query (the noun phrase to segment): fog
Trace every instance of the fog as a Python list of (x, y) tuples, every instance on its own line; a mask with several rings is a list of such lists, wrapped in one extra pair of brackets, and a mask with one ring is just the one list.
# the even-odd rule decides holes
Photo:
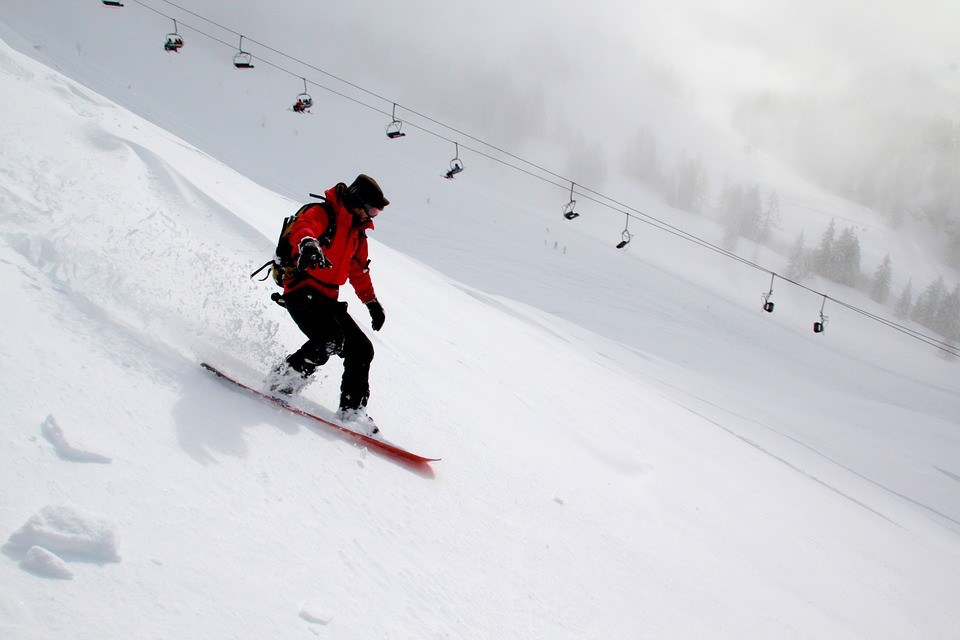
[[(939, 177), (959, 168), (956, 125), (960, 117), (960, 43), (955, 36), (960, 20), (960, 3), (936, 0), (918, 2), (820, 1), (799, 3), (744, 0), (721, 2), (397, 2), (305, 3), (287, 0), (234, 11), (212, 0), (191, 3), (191, 9), (405, 106), (514, 152), (525, 153), (527, 144), (547, 141), (559, 145), (568, 161), (548, 167), (602, 190), (627, 141), (652, 125), (666, 164), (698, 153), (696, 126), (662, 127), (664, 103), (650, 92), (662, 90), (676, 100), (676, 107), (745, 136), (748, 146), (778, 155), (830, 190), (901, 218), (907, 214), (958, 218), (957, 183), (944, 186)], [(892, 180), (904, 164), (932, 166), (928, 172), (903, 175), (893, 194)], [(931, 136), (945, 136), (941, 152), (930, 153)], [(877, 156), (897, 157), (887, 167)]]
[[(955, 31), (960, 22), (960, 3), (934, 0), (915, 2), (820, 1), (797, 3), (744, 0), (716, 2), (399, 2), (320, 3), (309, 9), (296, 2), (271, 3), (273, 25), (263, 24), (263, 16), (251, 16), (245, 22), (262, 26), (273, 42), (293, 35), (304, 55), (321, 66), (331, 66), (423, 110), (446, 114), (484, 94), (502, 90), (519, 101), (518, 114), (530, 116), (529, 98), (536, 95), (544, 112), (558, 111), (581, 127), (589, 127), (592, 115), (562, 108), (571, 95), (588, 97), (586, 104), (613, 103), (624, 109), (630, 104), (632, 79), (669, 67), (686, 97), (694, 99), (703, 113), (722, 121), (745, 96), (768, 91), (789, 92), (833, 102), (861, 93), (896, 108), (948, 110), (956, 117), (960, 94), (960, 45)], [(216, 16), (226, 13), (216, 2), (198, 2)], [(918, 95), (917, 78), (923, 78), (926, 91)], [(464, 117), (464, 125), (487, 124)], [(493, 96), (499, 104), (512, 101)]]
[[(771, 2), (762, 0), (651, 2), (486, 1), (482, 2), (356, 0), (349, 2), (285, 0), (236, 6), (214, 0), (174, 3), (163, 0), (130, 0), (122, 21), (90, 0), (83, 18), (97, 22), (96, 32), (77, 32), (80, 58), (93, 51), (100, 29), (113, 28), (106, 41), (124, 37), (123, 21), (155, 22), (159, 33), (172, 27), (165, 15), (178, 17), (191, 52), (223, 56), (227, 62), (240, 32), (249, 51), (286, 69), (257, 75), (260, 92), (295, 91), (301, 74), (383, 111), (396, 101), (402, 119), (421, 113), (459, 131), (525, 157), (592, 189), (605, 190), (624, 175), (617, 168), (637, 135), (652, 140), (665, 172), (685, 158), (701, 158), (717, 193), (730, 159), (710, 155), (723, 147), (772, 154), (822, 186), (887, 214), (896, 223), (918, 219), (938, 230), (960, 216), (960, 43), (955, 36), (960, 20), (960, 3), (948, 0)], [(215, 132), (185, 132), (183, 123), (160, 122), (243, 170), (244, 147)], [(0, 0), (8, 16), (40, 23), (36, 1)], [(272, 188), (291, 194), (300, 182), (295, 170), (256, 178)], [(123, 70), (119, 59), (114, 81), (136, 84), (143, 70)], [(217, 78), (211, 91), (233, 89), (240, 80)], [(724, 134), (737, 142), (717, 145), (706, 138)], [(259, 45), (267, 45), (311, 66), (305, 67)], [(77, 16), (43, 16), (43, 21), (76, 20)], [(162, 121), (170, 111), (157, 106), (155, 119)], [(200, 37), (195, 28), (222, 41)], [(332, 108), (357, 108), (348, 102)], [(247, 145), (270, 143), (247, 139)]]

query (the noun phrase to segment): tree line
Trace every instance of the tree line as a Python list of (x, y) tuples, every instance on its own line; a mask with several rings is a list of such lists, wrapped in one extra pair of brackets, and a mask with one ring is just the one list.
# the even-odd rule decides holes
[[(870, 272), (864, 272), (859, 238), (853, 225), (838, 231), (835, 221), (831, 221), (816, 246), (807, 246), (803, 231), (799, 234), (789, 251), (785, 275), (792, 280), (800, 281), (816, 275), (865, 292), (877, 303), (890, 305), (893, 279), (893, 268), (889, 254)], [(671, 169), (664, 168), (655, 136), (648, 129), (641, 129), (628, 146), (621, 163), (624, 172), (631, 177), (654, 186), (671, 206), (697, 214), (706, 213), (708, 208), (709, 182), (706, 170), (700, 158), (689, 156), (685, 151)], [(764, 197), (759, 185), (728, 183), (723, 186), (715, 209), (724, 232), (723, 248), (733, 251), (741, 238), (763, 245), (773, 245), (773, 232), (781, 222), (779, 198), (775, 189)], [(951, 342), (960, 342), (960, 285), (950, 288), (941, 275), (915, 296), (913, 281), (909, 281), (892, 306), (898, 318), (912, 320), (938, 333)], [(955, 235), (944, 233), (960, 267), (960, 222)], [(944, 218), (944, 229), (953, 227)]]
[(732, 124), (744, 137), (751, 148), (761, 148), (793, 166), (819, 185), (840, 196), (878, 211), (896, 228), (911, 218), (925, 225), (941, 237), (944, 262), (955, 268), (960, 268), (960, 119), (949, 113), (934, 111), (882, 109), (880, 103), (856, 94), (830, 100), (764, 92), (743, 100), (732, 116)]
[[(893, 275), (891, 259), (888, 253), (871, 274), (862, 271), (860, 245), (854, 227), (847, 227), (837, 234), (835, 221), (831, 221), (816, 247), (805, 247), (803, 232), (799, 235), (791, 250), (786, 272), (787, 277), (798, 281), (816, 275), (865, 291), (876, 303), (890, 304)], [(960, 283), (950, 289), (942, 275), (933, 281), (914, 299), (912, 278), (908, 281), (893, 306), (894, 312), (898, 318), (912, 320), (944, 337), (949, 343), (960, 342)]]

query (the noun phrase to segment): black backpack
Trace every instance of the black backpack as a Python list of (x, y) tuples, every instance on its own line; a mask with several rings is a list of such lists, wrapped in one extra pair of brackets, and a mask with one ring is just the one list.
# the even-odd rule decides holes
[(330, 246), (336, 231), (336, 216), (331, 204), (322, 197), (311, 193), (311, 197), (318, 198), (323, 201), (304, 204), (296, 213), (284, 219), (273, 258), (265, 263), (249, 276), (253, 278), (269, 267), (269, 272), (261, 280), (272, 277), (277, 286), (282, 287), (285, 280), (289, 280), (301, 275), (306, 278), (306, 274), (298, 274), (296, 267), (296, 262), (293, 258), (293, 249), (289, 238), (294, 223), (303, 212), (315, 206), (320, 206), (327, 213), (328, 221), (326, 230), (318, 240), (320, 246), (325, 248)]

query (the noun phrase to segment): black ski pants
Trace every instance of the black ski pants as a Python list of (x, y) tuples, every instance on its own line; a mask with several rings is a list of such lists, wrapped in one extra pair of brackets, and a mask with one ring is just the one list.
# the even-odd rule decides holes
[(343, 375), (341, 383), (340, 409), (354, 409), (366, 406), (370, 394), (369, 383), (369, 369), (374, 356), (374, 349), (371, 342), (347, 311), (347, 303), (338, 301), (316, 291), (302, 289), (284, 295), (287, 311), (308, 339), (299, 350), (287, 357), (288, 364), (305, 376), (310, 376), (334, 354), (343, 358)]

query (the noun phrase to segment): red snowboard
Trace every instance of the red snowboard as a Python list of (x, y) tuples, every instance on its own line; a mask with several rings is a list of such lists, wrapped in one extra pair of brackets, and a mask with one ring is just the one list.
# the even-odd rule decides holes
[(353, 431), (335, 422), (291, 405), (284, 400), (270, 395), (236, 380), (208, 363), (201, 363), (201, 366), (226, 381), (297, 415), (311, 419), (329, 427), (344, 435), (356, 440), (372, 449), (417, 465), (425, 465), (430, 462), (439, 460), (439, 458), (428, 458), (408, 451), (388, 442)]

